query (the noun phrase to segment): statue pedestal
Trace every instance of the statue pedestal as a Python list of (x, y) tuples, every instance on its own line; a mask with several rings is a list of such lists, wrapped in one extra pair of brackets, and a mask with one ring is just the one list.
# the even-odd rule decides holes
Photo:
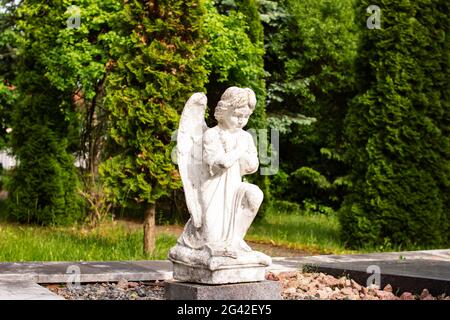
[(196, 284), (174, 281), (167, 281), (165, 287), (165, 298), (168, 300), (281, 300), (281, 286), (279, 282), (275, 281), (269, 281), (265, 280), (259, 282), (213, 285)]
[(203, 284), (225, 284), (229, 283), (252, 282), (265, 280), (265, 272), (266, 266), (257, 265), (253, 266), (247, 266), (243, 267), (241, 266), (226, 268), (215, 270), (210, 270), (206, 268), (202, 268), (190, 266), (175, 262), (173, 264), (173, 275), (174, 279), (181, 281), (198, 283)]
[(271, 263), (271, 258), (264, 254), (256, 251), (242, 252), (244, 251), (237, 252), (233, 257), (222, 255), (216, 250), (206, 247), (199, 250), (192, 249), (178, 244), (169, 251), (169, 259), (173, 264), (173, 278), (178, 281), (206, 284), (225, 284), (230, 283), (253, 282), (265, 280), (265, 270)]

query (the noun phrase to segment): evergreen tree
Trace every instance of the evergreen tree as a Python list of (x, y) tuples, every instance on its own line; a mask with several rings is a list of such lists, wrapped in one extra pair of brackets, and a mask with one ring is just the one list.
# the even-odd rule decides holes
[(444, 0), (429, 1), (383, 0), (378, 2), (381, 12), (381, 29), (367, 29), (366, 24), (366, 10), (371, 1), (359, 0), (357, 6), (356, 17), (362, 33), (357, 74), (360, 94), (354, 99), (346, 119), (347, 150), (346, 159), (351, 166), (352, 191), (346, 198), (340, 213), (343, 239), (351, 246), (398, 244), (406, 246), (413, 245), (449, 245), (450, 147), (450, 89), (448, 81), (450, 75), (449, 2)]
[(181, 188), (181, 181), (176, 167), (171, 158), (173, 143), (171, 138), (178, 126), (179, 116), (186, 101), (193, 92), (202, 91), (206, 78), (206, 71), (202, 65), (201, 60), (204, 54), (204, 37), (201, 32), (201, 26), (204, 10), (202, 1), (183, 1), (179, 0), (157, 1), (131, 0), (126, 3), (120, 17), (111, 70), (106, 80), (106, 95), (105, 106), (108, 111), (110, 124), (109, 133), (111, 138), (110, 157), (100, 166), (100, 173), (104, 178), (111, 196), (116, 202), (126, 206), (140, 204), (146, 206), (144, 222), (144, 252), (152, 252), (155, 244), (155, 218), (156, 202), (163, 196), (169, 195), (172, 189)]
[(264, 27), (266, 48), (265, 63), (266, 70), (269, 74), (267, 81), (267, 109), (270, 125), (280, 131), (280, 171), (272, 180), (274, 196), (286, 200), (303, 203), (306, 207), (311, 202), (317, 207), (326, 209), (330, 206), (337, 210), (339, 206), (344, 192), (343, 181), (349, 169), (341, 162), (343, 121), (347, 111), (348, 102), (354, 94), (354, 62), (356, 54), (357, 38), (353, 21), (353, 0), (336, 1), (322, 0), (292, 0), (274, 1), (262, 0), (260, 10)]
[(14, 1), (10, 0), (1, 0), (0, 5), (2, 9), (0, 12), (0, 149), (6, 148), (8, 139), (7, 129), (11, 126), (11, 113), (17, 98), (17, 93), (16, 88), (13, 82), (15, 77), (14, 74), (14, 68), (17, 53), (16, 42), (17, 37), (14, 28), (16, 13), (16, 5)]
[(12, 171), (9, 202), (11, 213), (20, 221), (32, 222), (44, 224), (69, 222), (79, 218), (84, 213), (77, 193), (78, 179), (70, 146), (74, 144), (72, 137), (76, 137), (75, 114), (71, 104), (71, 97), (60, 90), (50, 81), (47, 71), (47, 54), (56, 41), (59, 30), (66, 26), (60, 1), (31, 1), (21, 2), (17, 10), (15, 25), (18, 47), (18, 52), (15, 82), (19, 95), (12, 117), (12, 130), (11, 144), (12, 150), (18, 161), (17, 167)]

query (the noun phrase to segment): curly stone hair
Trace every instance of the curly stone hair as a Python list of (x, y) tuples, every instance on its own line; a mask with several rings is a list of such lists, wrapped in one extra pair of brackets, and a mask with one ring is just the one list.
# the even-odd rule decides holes
[(241, 88), (232, 86), (226, 89), (217, 105), (215, 109), (214, 116), (218, 122), (220, 121), (225, 113), (230, 107), (234, 109), (241, 106), (245, 104), (249, 109), (251, 114), (254, 110), (256, 105), (256, 96), (253, 90), (249, 88)]

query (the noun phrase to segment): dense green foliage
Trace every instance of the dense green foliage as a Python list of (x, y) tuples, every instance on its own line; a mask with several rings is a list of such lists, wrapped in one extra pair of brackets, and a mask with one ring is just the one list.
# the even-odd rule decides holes
[(120, 17), (120, 26), (113, 53), (113, 66), (107, 79), (105, 107), (107, 108), (110, 122), (109, 133), (111, 140), (110, 155), (100, 169), (113, 200), (123, 205), (141, 203), (154, 204), (160, 197), (170, 194), (171, 190), (181, 187), (179, 175), (171, 157), (172, 148), (174, 144), (170, 139), (177, 128), (180, 114), (186, 100), (191, 93), (202, 90), (206, 79), (206, 71), (200, 62), (204, 53), (201, 27), (203, 8), (197, 1), (173, 1), (159, 2), (134, 0), (126, 3)]
[(342, 199), (344, 179), (347, 169), (341, 160), (343, 120), (346, 114), (348, 101), (354, 94), (354, 76), (353, 65), (356, 54), (357, 36), (353, 20), (353, 1), (304, 0), (306, 1), (285, 0), (280, 2), (270, 1), (261, 1), (261, 8), (266, 34), (266, 54), (265, 59), (266, 69), (270, 74), (268, 81), (268, 102), (267, 109), (270, 116), (270, 125), (281, 131), (280, 152), (281, 171), (273, 178), (273, 185), (282, 186), (273, 189), (275, 197), (301, 203), (306, 209), (316, 211), (331, 211), (329, 207), (338, 208)]
[[(58, 18), (54, 23), (53, 29), (56, 31), (53, 40), (46, 49), (46, 54), (42, 56), (42, 63), (45, 68), (44, 77), (58, 90), (54, 93), (72, 99), (66, 102), (66, 109), (72, 110), (68, 116), (66, 112), (66, 118), (76, 130), (72, 130), (73, 135), (68, 137), (71, 142), (69, 149), (78, 159), (82, 165), (80, 175), (82, 183), (77, 190), (87, 200), (84, 204), (89, 204), (89, 220), (102, 218), (96, 215), (104, 204), (101, 186), (98, 181), (98, 167), (100, 162), (105, 139), (107, 126), (106, 113), (103, 103), (105, 93), (104, 84), (110, 60), (110, 49), (116, 33), (114, 29), (117, 13), (122, 7), (119, 1), (113, 0), (99, 2), (94, 0), (77, 1), (78, 8), (73, 8), (70, 1), (57, 1), (52, 5), (50, 14)], [(71, 19), (79, 15), (79, 21)]]
[(70, 151), (73, 137), (76, 136), (76, 126), (73, 121), (76, 117), (71, 101), (71, 95), (56, 87), (47, 73), (48, 52), (52, 49), (57, 38), (63, 19), (59, 14), (61, 7), (45, 4), (40, 1), (26, 1), (17, 8), (15, 26), (18, 46), (16, 76), (13, 83), (17, 86), (19, 93), (12, 115), (12, 129), (10, 145), (19, 165), (11, 172), (11, 181), (9, 191), (10, 214), (16, 217), (19, 221), (34, 222), (43, 224), (69, 222), (83, 215), (83, 211), (77, 194), (78, 180), (73, 157)]
[[(450, 91), (448, 82), (450, 74), (449, 1), (385, 1), (378, 1), (382, 11), (381, 29), (368, 30), (364, 19), (357, 20), (362, 32), (357, 73), (360, 93), (353, 101), (346, 119), (347, 149), (346, 159), (351, 166), (352, 192), (347, 196), (340, 215), (344, 239), (352, 246), (387, 243), (408, 245), (417, 244), (443, 245), (449, 243), (450, 147)], [(365, 9), (371, 1), (358, 1), (357, 17), (365, 16)]]
[(17, 37), (13, 30), (16, 8), (13, 1), (5, 0), (0, 1), (0, 5), (7, 6), (3, 11), (0, 11), (0, 148), (3, 149), (7, 146), (8, 135), (6, 130), (11, 126), (11, 115), (13, 107), (17, 98), (17, 91), (15, 91), (15, 87), (11, 82), (14, 78), (14, 67), (16, 60), (16, 41)]
[[(45, 75), (55, 87), (64, 92), (72, 98), (71, 103), (76, 111), (74, 115), (79, 130), (74, 140), (74, 151), (84, 164), (85, 173), (82, 177), (87, 188), (91, 187), (92, 180), (95, 180), (101, 158), (101, 153), (106, 134), (106, 128), (107, 124), (104, 103), (105, 92), (104, 85), (105, 79), (109, 69), (111, 52), (116, 39), (116, 28), (117, 14), (122, 8), (120, 1), (114, 0), (97, 1), (93, 0), (82, 0), (77, 2), (78, 9), (70, 7), (72, 1), (57, 1), (59, 10), (52, 14), (61, 16), (61, 20), (54, 43), (49, 47), (44, 59), (46, 70)], [(76, 20), (70, 21), (71, 17), (75, 17), (79, 14), (79, 26), (75, 25)]]

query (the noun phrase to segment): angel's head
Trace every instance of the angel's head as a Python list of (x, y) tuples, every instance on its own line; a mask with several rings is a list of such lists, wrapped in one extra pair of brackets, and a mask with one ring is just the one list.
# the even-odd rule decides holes
[(231, 129), (242, 129), (247, 123), (250, 116), (254, 110), (256, 105), (256, 97), (254, 91), (248, 88), (229, 87), (223, 94), (215, 109), (214, 115), (219, 124)]

